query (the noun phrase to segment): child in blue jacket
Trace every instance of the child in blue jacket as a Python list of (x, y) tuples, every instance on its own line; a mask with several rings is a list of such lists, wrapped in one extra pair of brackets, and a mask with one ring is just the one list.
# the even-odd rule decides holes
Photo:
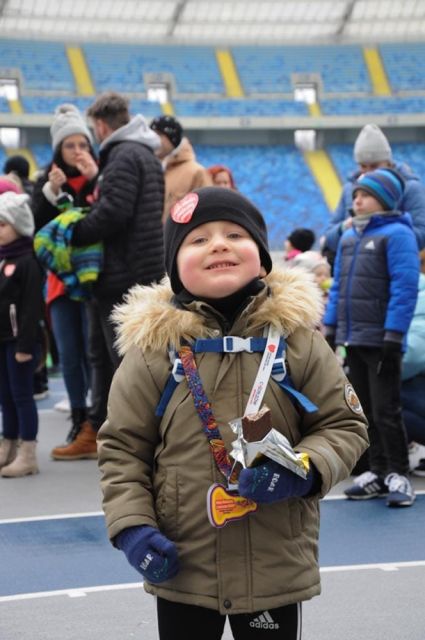
[(404, 190), (404, 179), (392, 169), (382, 168), (360, 176), (353, 188), (353, 226), (342, 235), (336, 258), (334, 279), (324, 319), (325, 334), (331, 345), (345, 345), (350, 379), (359, 397), (369, 421), (369, 470), (359, 476), (345, 493), (349, 499), (366, 499), (387, 495), (387, 506), (410, 506), (416, 498), (407, 476), (409, 468), (406, 433), (402, 418), (400, 395), (401, 385), (401, 362), (406, 340), (406, 334), (413, 316), (417, 297), (419, 272), (418, 249), (409, 214), (396, 211)]

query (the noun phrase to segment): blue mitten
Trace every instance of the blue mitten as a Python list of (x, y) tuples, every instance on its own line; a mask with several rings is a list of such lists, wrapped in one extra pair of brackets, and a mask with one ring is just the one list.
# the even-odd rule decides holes
[(310, 464), (310, 468), (306, 480), (281, 465), (269, 459), (266, 463), (252, 468), (248, 468), (241, 470), (239, 477), (239, 494), (258, 503), (272, 503), (284, 499), (295, 497), (300, 497), (308, 494), (312, 489), (314, 483), (318, 476), (318, 473), (314, 466)]
[(116, 544), (125, 554), (129, 563), (148, 581), (152, 583), (160, 583), (173, 577), (179, 572), (179, 564), (177, 550), (175, 544), (162, 535), (158, 529), (146, 525), (127, 528), (119, 533), (115, 540)]

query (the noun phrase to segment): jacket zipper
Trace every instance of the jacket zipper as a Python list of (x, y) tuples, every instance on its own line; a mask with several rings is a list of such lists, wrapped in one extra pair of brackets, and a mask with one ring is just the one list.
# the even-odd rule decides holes
[(353, 274), (357, 257), (358, 252), (360, 247), (361, 238), (360, 236), (357, 240), (355, 249), (348, 276), (347, 285), (347, 293), (346, 316), (346, 324), (347, 326), (346, 337), (344, 345), (348, 347), (351, 333), (351, 294)]
[(17, 318), (16, 305), (14, 304), (10, 304), (9, 308), (9, 312), (10, 320), (12, 331), (13, 336), (16, 338), (18, 334), (18, 329)]

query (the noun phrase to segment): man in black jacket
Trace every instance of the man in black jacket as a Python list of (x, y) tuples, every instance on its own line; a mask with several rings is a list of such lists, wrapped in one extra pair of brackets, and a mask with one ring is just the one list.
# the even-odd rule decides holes
[(164, 201), (164, 181), (161, 164), (153, 153), (160, 145), (159, 137), (150, 128), (141, 114), (130, 119), (127, 100), (119, 94), (109, 92), (100, 96), (88, 111), (100, 147), (99, 158), (99, 175), (94, 195), (95, 200), (89, 214), (74, 226), (72, 241), (73, 246), (83, 246), (102, 241), (104, 250), (104, 262), (103, 269), (95, 286), (90, 306), (89, 342), (92, 371), (92, 407), (88, 421), (83, 424), (75, 440), (67, 446), (57, 447), (51, 452), (54, 459), (69, 460), (92, 458), (96, 451), (96, 433), (106, 417), (107, 398), (113, 373), (119, 364), (120, 358), (114, 347), (114, 333), (110, 318), (113, 307), (122, 301), (123, 295), (135, 284), (148, 285), (161, 279), (164, 273), (163, 234), (161, 219)]

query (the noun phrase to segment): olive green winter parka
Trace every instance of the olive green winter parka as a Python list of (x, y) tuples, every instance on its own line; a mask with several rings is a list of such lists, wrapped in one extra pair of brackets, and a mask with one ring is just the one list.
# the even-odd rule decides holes
[[(255, 513), (220, 529), (212, 528), (207, 516), (206, 499), (209, 486), (224, 479), (216, 467), (185, 379), (180, 383), (170, 399), (163, 417), (155, 417), (155, 410), (170, 373), (169, 344), (177, 346), (183, 341), (223, 335), (222, 318), (205, 303), (193, 302), (185, 309), (173, 305), (171, 290), (166, 282), (150, 288), (136, 287), (130, 291), (126, 303), (115, 311), (120, 348), (125, 357), (113, 380), (109, 398), (108, 417), (98, 436), (104, 507), (111, 540), (125, 528), (140, 525), (155, 526), (177, 545), (181, 569), (176, 577), (158, 585), (144, 583), (146, 591), (172, 601), (203, 606), (231, 614), (270, 609), (311, 598), (320, 592), (318, 560), (319, 499), (334, 485), (348, 476), (368, 443), (366, 420), (351, 388), (335, 357), (322, 336), (316, 329), (321, 313), (320, 292), (309, 276), (295, 270), (273, 271), (265, 280), (267, 286), (248, 303), (227, 335), (260, 336), (271, 322), (287, 340), (287, 364), (295, 387), (318, 406), (318, 412), (308, 414), (296, 407), (285, 392), (271, 379), (263, 401), (271, 410), (273, 426), (284, 434), (298, 452), (307, 452), (320, 474), (322, 481), (320, 493), (311, 497), (288, 499), (269, 505), (260, 505)], [(195, 355), (199, 373), (228, 451), (235, 437), (228, 423), (243, 414), (261, 359), (261, 353), (202, 353)]]

